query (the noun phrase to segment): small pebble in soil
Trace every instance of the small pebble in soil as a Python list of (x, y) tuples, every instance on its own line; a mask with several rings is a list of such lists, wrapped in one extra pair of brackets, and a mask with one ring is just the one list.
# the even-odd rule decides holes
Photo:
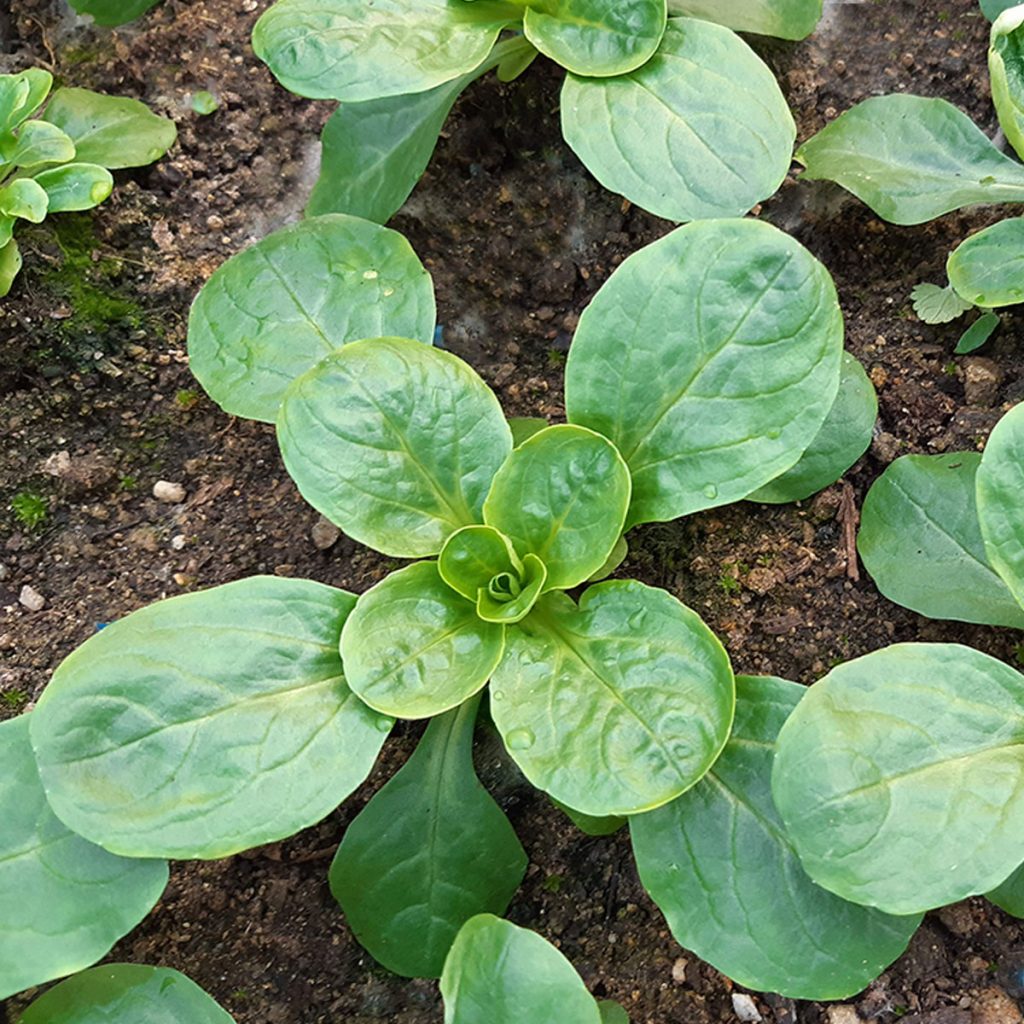
[(173, 536), (170, 543), (173, 550), (178, 551), (183, 550), (186, 545), (186, 538), (182, 533), (177, 535)]
[(677, 984), (684, 984), (686, 980), (687, 959), (683, 958), (678, 958), (673, 964), (671, 972), (673, 981)]
[(46, 604), (46, 599), (39, 592), (29, 585), (24, 585), (21, 589), (19, 597), (19, 603), (24, 607), (30, 611), (37, 612), (42, 610)]
[(326, 550), (332, 547), (340, 537), (341, 531), (325, 517), (321, 516), (311, 529), (310, 535), (314, 545), (320, 550)]
[(741, 1021), (755, 1024), (763, 1019), (756, 1006), (751, 996), (747, 994), (734, 992), (731, 997), (735, 1015)]
[(152, 492), (153, 497), (162, 502), (178, 504), (185, 500), (186, 493), (182, 483), (159, 480), (154, 484)]
[(828, 1024), (862, 1024), (861, 1019), (853, 1006), (840, 1004), (827, 1007), (827, 1018)]
[(968, 405), (983, 408), (995, 406), (1004, 377), (1003, 369), (992, 360), (984, 357), (973, 357), (966, 360), (964, 366), (964, 383), (965, 397)]

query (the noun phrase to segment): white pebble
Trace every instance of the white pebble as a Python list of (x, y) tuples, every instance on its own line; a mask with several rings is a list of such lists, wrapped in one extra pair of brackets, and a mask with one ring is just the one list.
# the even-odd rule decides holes
[(171, 544), (172, 549), (176, 551), (181, 551), (186, 545), (186, 538), (183, 534), (179, 534), (172, 537)]
[(177, 504), (183, 502), (186, 496), (186, 492), (181, 483), (159, 480), (154, 485), (152, 491), (153, 497), (162, 502), (173, 503)]
[(29, 585), (24, 585), (20, 592), (19, 599), (19, 603), (24, 607), (30, 611), (37, 612), (42, 610), (46, 604), (46, 599), (37, 591)]
[(735, 992), (731, 995), (734, 1012), (739, 1020), (755, 1024), (763, 1019), (756, 1006), (752, 998), (748, 994)]

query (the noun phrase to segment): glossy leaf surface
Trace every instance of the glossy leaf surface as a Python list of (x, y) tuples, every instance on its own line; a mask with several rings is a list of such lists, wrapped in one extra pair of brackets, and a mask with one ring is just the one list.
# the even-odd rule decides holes
[(841, 115), (801, 147), (795, 157), (806, 166), (803, 178), (833, 180), (858, 197), (883, 219), (902, 225), (920, 224), (965, 206), (981, 203), (1024, 202), (1024, 168), (999, 151), (964, 112), (944, 100), (901, 94), (894, 94), (866, 99)]
[(114, 181), (109, 171), (99, 165), (82, 163), (70, 163), (37, 173), (34, 179), (48, 194), (48, 213), (80, 211), (91, 209), (107, 199), (113, 190)]
[(31, 178), (16, 179), (0, 189), (0, 214), (23, 219), (33, 223), (41, 223), (45, 218), (48, 205), (48, 196), (46, 190)]
[(988, 59), (992, 96), (1000, 124), (1007, 139), (1019, 156), (1024, 152), (1024, 27), (1024, 9), (1018, 7), (1002, 12), (992, 26)]
[(860, 991), (903, 952), (921, 920), (919, 916), (899, 918), (847, 902), (814, 884), (803, 870), (772, 802), (770, 783), (775, 737), (804, 692), (804, 687), (780, 679), (737, 677), (736, 722), (723, 753), (698, 785), (668, 805), (630, 820), (631, 838), (642, 882), (666, 917), (677, 941), (743, 986), (799, 999), (840, 1000)]
[(366, 777), (390, 728), (356, 698), (345, 682), (337, 646), (342, 623), (356, 600), (343, 591), (310, 581), (272, 577), (254, 577), (152, 604), (103, 629), (63, 661), (31, 717), (31, 736), (50, 803), (67, 826), (116, 853), (139, 857), (216, 858), (285, 837), (322, 819)]
[(496, 592), (497, 588), (493, 585), (478, 592), (476, 605), (477, 614), (485, 621), (509, 624), (513, 624), (520, 621), (530, 612), (545, 589), (548, 574), (545, 564), (535, 555), (527, 554), (523, 560), (523, 570), (518, 585), (518, 593), (511, 597)]
[(522, 564), (509, 539), (493, 527), (481, 525), (466, 526), (457, 531), (448, 538), (438, 560), (438, 568), (441, 578), (458, 593), (469, 600), (475, 602), (479, 590), (486, 587), (496, 575), (508, 572), (519, 576), (522, 572)]
[(1018, 217), (1004, 220), (978, 232), (959, 245), (951, 254), (947, 262), (947, 271), (951, 285), (964, 300), (982, 307), (998, 307), (1016, 304), (1024, 301), (1024, 218)]
[(400, 338), (378, 338), (347, 345), (327, 358), (289, 387), (278, 420), (278, 438), (286, 466), (307, 501), (356, 540), (391, 556), (412, 558), (438, 554), (449, 535), (462, 526), (480, 523), (484, 501), (494, 476), (511, 449), (511, 434), (494, 394), (468, 365), (446, 352)]
[(733, 717), (734, 685), (728, 659), (720, 643), (698, 616), (666, 592), (632, 581), (610, 581), (589, 587), (577, 606), (564, 594), (547, 595), (528, 618), (507, 632), (507, 651), (493, 677), (490, 712), (510, 754), (532, 783), (566, 805), (594, 817), (640, 813), (668, 802), (696, 783), (724, 746)]
[(865, 566), (883, 596), (928, 617), (1024, 628), (1024, 612), (988, 560), (979, 524), (975, 484), (981, 457), (976, 453), (965, 452), (928, 456), (906, 456), (896, 460), (872, 486), (864, 502), (857, 547)]
[(276, 232), (228, 260), (212, 276), (194, 301), (189, 320), (189, 367), (211, 397), (228, 413), (273, 422), (287, 386), (347, 342), (392, 335), (432, 342), (435, 324), (435, 304), (431, 279), (406, 240), (396, 232), (353, 217), (332, 215), (310, 219)]
[(0, 74), (0, 132), (10, 131), (31, 116), (43, 102), (49, 93), (53, 79), (52, 74), (40, 68), (31, 68), (17, 74)]
[(0, 247), (0, 298), (5, 297), (9, 293), (14, 281), (22, 266), (22, 258), (16, 241), (10, 239), (6, 244)]
[(773, 227), (751, 220), (701, 222), (681, 228), (625, 260), (584, 311), (566, 365), (566, 405), (569, 420), (601, 433), (617, 446), (632, 473), (633, 497), (626, 525), (666, 520), (741, 499), (794, 465), (818, 433), (837, 396), (844, 329), (834, 286), (826, 269), (802, 246)]
[(669, 0), (669, 11), (674, 14), (690, 15), (722, 24), (734, 30), (794, 40), (803, 39), (813, 32), (822, 14), (823, 0)]
[(432, 720), (411, 758), (372, 799), (349, 826), (329, 872), (331, 888), (359, 942), (386, 968), (407, 977), (439, 977), (457, 931), (470, 917), (483, 912), (503, 914), (525, 873), (528, 859), (507, 818), (476, 777), (472, 759), (473, 728), (479, 701), (478, 697)]
[(27, 988), (85, 968), (104, 956), (118, 939), (130, 931), (154, 906), (167, 884), (168, 870), (165, 861), (126, 859), (112, 855), (68, 830), (54, 815), (48, 805), (29, 741), (29, 715), (0, 723), (0, 888), (0, 1000)]
[(105, 26), (116, 26), (125, 24), (137, 18), (156, 5), (160, 0), (69, 0), (71, 6), (80, 13), (91, 15), (97, 24)]
[(780, 731), (772, 776), (772, 791), (780, 816), (805, 869), (817, 883), (842, 897), (897, 914), (914, 914), (993, 889), (1019, 865), (1024, 817), (1024, 676), (1000, 661), (969, 648), (950, 644), (897, 644), (839, 666), (812, 687)]
[(565, 139), (599, 183), (653, 214), (675, 221), (741, 215), (777, 190), (789, 169), (796, 128), (784, 98), (770, 70), (742, 40), (728, 29), (698, 19), (672, 18), (655, 56), (633, 72), (599, 80), (568, 74), (562, 91), (561, 118)]
[(74, 159), (76, 151), (73, 141), (59, 128), (42, 120), (27, 121), (20, 128), (16, 136), (12, 135), (0, 140), (0, 162), (24, 167), (51, 162), (64, 162)]

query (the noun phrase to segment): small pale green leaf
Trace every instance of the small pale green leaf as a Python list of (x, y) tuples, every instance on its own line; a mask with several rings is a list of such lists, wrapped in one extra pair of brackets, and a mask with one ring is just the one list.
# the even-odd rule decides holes
[(985, 894), (987, 899), (1011, 915), (1018, 918), (1024, 918), (1024, 865), (1021, 865), (1003, 882), (994, 889)]
[(155, 6), (160, 0), (69, 0), (71, 7), (81, 14), (91, 15), (98, 25), (110, 27), (122, 25), (134, 20)]
[(988, 56), (992, 97), (1001, 127), (1007, 139), (1019, 156), (1024, 153), (1024, 27), (1024, 5), (1009, 8), (1001, 13), (992, 26)]
[(604, 434), (618, 447), (630, 469), (634, 494), (626, 525), (665, 520), (740, 500), (793, 466), (815, 438), (835, 400), (839, 383), (844, 328), (834, 285), (826, 269), (800, 244), (770, 225), (752, 220), (705, 221), (683, 227), (628, 258), (602, 287), (583, 314), (566, 365), (566, 406), (569, 420)]
[(967, 354), (976, 350), (986, 343), (1001, 322), (998, 314), (991, 312), (987, 312), (974, 321), (961, 336), (955, 349), (955, 354)]
[(104, 201), (112, 193), (114, 182), (109, 170), (94, 164), (80, 163), (69, 163), (59, 167), (43, 171), (34, 176), (34, 180), (46, 190), (49, 200), (48, 213), (69, 212), (91, 209)]
[(336, 349), (351, 341), (390, 335), (432, 342), (435, 325), (435, 305), (432, 281), (407, 241), (398, 233), (363, 220), (338, 214), (309, 219), (274, 233), (230, 259), (216, 271), (197, 296), (190, 313), (188, 343), (191, 370), (211, 397), (228, 413), (273, 422), (287, 385)]
[(45, 120), (61, 128), (76, 146), (76, 160), (112, 169), (146, 166), (158, 160), (174, 143), (177, 133), (174, 121), (155, 114), (142, 102), (130, 98), (109, 96), (78, 88), (61, 88), (55, 92), (43, 115)]
[(929, 456), (910, 455), (895, 460), (872, 486), (864, 502), (857, 547), (865, 566), (882, 595), (928, 617), (1024, 628), (1024, 613), (986, 555), (975, 496), (977, 476), (981, 459), (977, 453), (964, 452)]
[(619, 538), (605, 562), (599, 569), (588, 578), (588, 582), (597, 582), (605, 579), (613, 573), (625, 560), (628, 555), (628, 544), (624, 536)]
[[(14, 281), (22, 266), (22, 260), (18, 244), (10, 237), (7, 242), (0, 247), (0, 298), (5, 297), (10, 291)], [(0, 222), (0, 235), (4, 226)]]
[(441, 978), (441, 991), (445, 1007), (444, 1024), (519, 1024), (557, 1021), (561, 1024), (601, 1024), (601, 1015), (595, 1001), (570, 963), (558, 950), (539, 935), (488, 914), (480, 914), (462, 926), (448, 955)]
[(510, 753), (529, 780), (561, 802), (585, 814), (600, 817), (640, 813), (670, 801), (696, 783), (724, 747), (734, 712), (734, 684), (728, 658), (718, 640), (696, 614), (665, 592), (634, 581), (611, 581), (590, 586), (576, 606), (566, 594), (550, 594), (540, 601), (528, 618), (508, 630), (506, 652), (493, 677), (490, 711)]
[(472, 71), (488, 56), (502, 29), (522, 21), (523, 6), (499, 0), (381, 0), (371, 3), (352, 3), (347, 0), (279, 0), (262, 15), (253, 31), (253, 50), (287, 89), (302, 96), (356, 102), (424, 92)]
[(367, 776), (390, 726), (358, 701), (345, 682), (337, 646), (342, 624), (356, 600), (351, 594), (311, 581), (272, 577), (255, 577), (158, 602), (106, 627), (62, 662), (31, 717), (32, 740), (51, 805), (67, 826), (114, 852), (139, 857), (216, 858), (285, 837), (322, 819)]
[(64, 163), (75, 158), (76, 150), (74, 143), (62, 130), (43, 120), (32, 120), (24, 124), (15, 135), (8, 136), (0, 146), (0, 161), (20, 167), (26, 167), (47, 163)]
[[(988, 561), (1003, 580), (1024, 612), (1024, 403), (1016, 406), (1000, 420), (989, 437), (977, 475), (977, 508), (981, 534)], [(1014, 625), (1024, 628), (1019, 619)]]
[(505, 626), (480, 620), (473, 605), (444, 583), (434, 562), (419, 562), (393, 573), (361, 596), (341, 635), (341, 651), (347, 679), (354, 692), (369, 706), (385, 714), (412, 719), (429, 717), (460, 705), (486, 685), (504, 650)]
[(822, 14), (823, 6), (822, 0), (669, 0), (669, 13), (688, 15), (719, 23), (734, 30), (793, 40), (803, 39), (813, 32)]
[(944, 287), (930, 283), (924, 282), (915, 286), (910, 294), (915, 314), (925, 323), (936, 325), (951, 322), (962, 315), (974, 305), (962, 297), (952, 285)]
[[(165, 861), (126, 859), (112, 855), (68, 830), (49, 809), (29, 740), (29, 715), (0, 723), (0, 906), (0, 1000), (22, 990), (85, 968), (103, 956), (150, 911), (167, 885), (168, 871)], [(26, 1020), (53, 1021), (41, 1016)]]
[(971, 236), (951, 253), (947, 262), (947, 273), (952, 286), (964, 301), (983, 307), (998, 307), (1017, 304), (1024, 301), (1024, 218), (1019, 217), (1004, 220)]
[(876, 392), (863, 367), (855, 357), (844, 352), (841, 366), (840, 387), (835, 402), (819, 432), (795, 465), (777, 478), (751, 494), (748, 500), (767, 503), (786, 503), (804, 499), (837, 481), (864, 453), (870, 445), (877, 416), (878, 404)]
[(742, 986), (794, 998), (816, 1000), (844, 999), (859, 992), (903, 952), (920, 921), (920, 916), (894, 917), (843, 900), (814, 884), (802, 869), (772, 802), (770, 779), (776, 734), (805, 691), (800, 685), (775, 678), (737, 677), (736, 720), (728, 744), (707, 775), (691, 790), (661, 809), (630, 819), (631, 838), (642, 883), (665, 915), (677, 941)]
[(626, 824), (628, 819), (623, 816), (611, 816), (597, 817), (579, 812), (565, 804), (552, 797), (551, 802), (557, 807), (585, 834), (596, 837), (601, 837), (611, 835), (618, 831)]
[(528, 859), (507, 818), (476, 777), (472, 757), (473, 729), (479, 697), (432, 720), (411, 758), (371, 800), (349, 826), (330, 869), (330, 887), (358, 941), (386, 968), (406, 977), (440, 977), (447, 954), (461, 925), (478, 913), (503, 914), (525, 874)]
[(563, 424), (541, 430), (516, 448), (496, 474), (483, 508), (484, 520), (510, 538), (521, 558), (533, 553), (547, 567), (546, 589), (564, 589), (580, 584), (604, 565), (622, 532), (630, 497), (630, 472), (613, 444), (602, 436), (582, 427)]
[(0, 134), (7, 133), (17, 126), (28, 114), (24, 112), (30, 92), (30, 84), (24, 74), (2, 74), (0, 78)]
[(476, 602), (476, 610), (479, 617), (488, 622), (511, 624), (519, 622), (530, 612), (545, 589), (548, 575), (546, 566), (536, 555), (528, 554), (523, 557), (523, 571), (518, 582), (518, 593), (509, 598), (506, 588), (502, 588), (503, 593), (498, 593), (493, 580), (490, 587), (479, 590)]
[(661, 45), (650, 61), (631, 73), (598, 80), (568, 74), (562, 91), (561, 118), (564, 138), (599, 182), (651, 213), (675, 221), (741, 215), (775, 192), (789, 171), (796, 131), (787, 103), (771, 71), (746, 43), (728, 29), (698, 19), (670, 18)]
[(519, 47), (503, 56), (497, 67), (497, 76), (500, 82), (512, 82), (530, 67), (539, 54), (536, 48), (531, 45)]
[(5, 246), (12, 242), (13, 236), (13, 232), (16, 221), (15, 217), (7, 215), (0, 215), (0, 247)]
[(598, 1003), (601, 1024), (630, 1024), (629, 1017), (624, 1008), (619, 1004), (609, 1000), (603, 1000)]
[(30, 1005), (18, 1019), (17, 1024), (170, 1024), (233, 1024), (235, 1020), (197, 985), (184, 975), (170, 968), (127, 964), (106, 964), (81, 973), (52, 988)]
[(495, 576), (503, 573), (522, 574), (523, 566), (509, 539), (491, 526), (473, 525), (458, 530), (447, 539), (438, 559), (438, 568), (441, 578), (458, 593), (469, 600), (475, 602), (480, 588), (486, 588)]
[(346, 345), (299, 379), (288, 390), (278, 418), (278, 438), (287, 469), (308, 502), (357, 540), (391, 556), (412, 558), (437, 554), (448, 536), (460, 527), (481, 522), (483, 503), (495, 474), (511, 449), (511, 435), (495, 395), (468, 365), (449, 353), (406, 339), (378, 338)]
[(517, 447), (534, 435), (550, 425), (545, 418), (511, 417), (508, 421), (512, 434), (514, 447)]
[(1024, 168), (999, 151), (964, 113), (944, 99), (894, 94), (866, 99), (841, 115), (801, 147), (795, 157), (806, 166), (803, 178), (833, 180), (858, 197), (883, 219), (902, 225), (920, 224), (965, 206), (981, 203), (1024, 202)]
[(667, 14), (666, 0), (542, 0), (534, 6), (527, 6), (524, 19), (524, 34), (539, 51), (577, 75), (601, 77), (625, 74), (641, 66), (655, 53), (665, 31)]
[(31, 178), (21, 178), (13, 181), (0, 189), (0, 214), (26, 220), (33, 223), (41, 223), (46, 217), (49, 199), (46, 190)]

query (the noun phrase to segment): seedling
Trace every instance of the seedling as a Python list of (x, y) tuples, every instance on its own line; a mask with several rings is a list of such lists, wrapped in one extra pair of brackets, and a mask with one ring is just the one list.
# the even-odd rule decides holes
[(48, 500), (43, 496), (32, 490), (24, 490), (17, 493), (11, 500), (10, 507), (16, 521), (21, 526), (28, 530), (33, 531), (38, 529), (45, 523), (49, 516), (50, 509)]

